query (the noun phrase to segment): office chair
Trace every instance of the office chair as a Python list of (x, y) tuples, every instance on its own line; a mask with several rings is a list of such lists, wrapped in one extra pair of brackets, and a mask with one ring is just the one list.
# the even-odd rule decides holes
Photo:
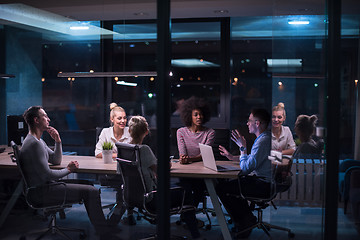
[[(100, 194), (103, 189), (107, 188), (111, 188), (118, 192), (116, 193), (120, 195), (121, 195), (121, 192), (122, 178), (119, 174), (113, 175), (115, 174), (104, 174), (106, 175), (102, 175), (99, 177), (100, 189), (99, 187)], [(107, 204), (102, 206), (103, 209), (108, 209), (110, 210), (105, 218), (110, 219), (110, 218), (114, 212), (118, 204), (119, 203), (115, 202), (113, 203)], [(102, 127), (96, 127), (96, 143), (98, 142), (99, 138), (100, 135), (103, 129)], [(138, 212), (134, 211), (137, 215), (137, 220), (140, 220), (141, 218), (140, 214)], [(135, 224), (130, 222), (130, 226)], [(120, 218), (118, 218), (118, 221), (120, 221)]]
[[(143, 214), (143, 218), (153, 224), (156, 223), (157, 212), (155, 199), (157, 194), (156, 190), (150, 192), (146, 191), (146, 187), (141, 167), (140, 147), (137, 145), (122, 143), (116, 143), (118, 150), (118, 171), (120, 172), (123, 179), (123, 200), (126, 207), (135, 207)], [(193, 206), (184, 205), (185, 191), (180, 187), (170, 188), (170, 194), (174, 194), (179, 197), (173, 202), (171, 202), (170, 211), (170, 215), (180, 214), (186, 211), (194, 210)], [(154, 239), (156, 239), (155, 235)]]
[(240, 235), (254, 228), (258, 228), (263, 230), (270, 239), (271, 237), (269, 232), (272, 228), (288, 232), (288, 238), (290, 239), (294, 237), (295, 235), (290, 229), (264, 222), (263, 219), (263, 210), (272, 205), (276, 210), (277, 208), (272, 200), (276, 197), (277, 193), (283, 192), (287, 191), (290, 187), (292, 183), (291, 172), (292, 159), (285, 156), (283, 156), (282, 162), (272, 161), (272, 179), (270, 185), (271, 190), (269, 196), (249, 196), (242, 192), (241, 185), (241, 181), (245, 178), (262, 178), (255, 176), (245, 176), (240, 173), (238, 177), (240, 192), (240, 197), (244, 198), (250, 202), (250, 208), (258, 212), (257, 222), (251, 226), (237, 233), (236, 236)]
[[(27, 203), (32, 209), (39, 210), (43, 210), (45, 217), (50, 216), (50, 221), (47, 229), (42, 232), (38, 232), (41, 234), (35, 239), (38, 240), (44, 237), (49, 234), (58, 234), (67, 239), (72, 240), (64, 231), (80, 232), (79, 239), (85, 239), (86, 237), (85, 231), (81, 229), (58, 227), (56, 220), (56, 215), (58, 212), (61, 218), (65, 218), (64, 209), (72, 207), (72, 204), (78, 204), (78, 202), (70, 203), (65, 203), (66, 197), (66, 187), (65, 183), (58, 182), (54, 183), (45, 184), (40, 186), (34, 187), (29, 187), (23, 168), (21, 160), (21, 153), (17, 145), (13, 141), (12, 140), (10, 144), (13, 150), (13, 155), (10, 156), (13, 162), (16, 162), (24, 184), (24, 189), (23, 193), (25, 197)], [(59, 203), (46, 204), (33, 200), (33, 196), (38, 195), (39, 189), (46, 188), (55, 185), (65, 185), (64, 195), (63, 193), (64, 199), (59, 199)], [(21, 239), (25, 239), (24, 235)]]

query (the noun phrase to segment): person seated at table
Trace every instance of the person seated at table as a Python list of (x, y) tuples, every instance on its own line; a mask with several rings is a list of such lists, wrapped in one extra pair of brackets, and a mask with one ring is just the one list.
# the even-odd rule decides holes
[[(241, 154), (240, 156), (233, 156), (223, 147), (219, 148), (221, 155), (225, 156), (230, 160), (237, 161), (239, 162), (242, 175), (248, 175), (253, 174), (262, 178), (245, 178), (240, 182), (241, 186), (242, 194), (248, 196), (254, 195), (256, 196), (260, 195), (268, 196), (270, 193), (271, 167), (271, 163), (268, 159), (271, 147), (271, 133), (267, 129), (270, 122), (270, 114), (264, 109), (253, 109), (247, 122), (249, 133), (255, 134), (256, 138), (249, 155), (246, 152), (246, 139), (236, 130), (232, 130), (231, 139), (239, 146)], [(235, 196), (240, 196), (239, 184), (237, 179), (235, 180), (225, 181), (219, 182), (216, 188), (217, 193), (226, 210), (230, 214), (235, 226), (234, 230), (239, 232), (256, 223), (256, 218), (253, 214), (247, 200)], [(244, 232), (240, 237), (245, 237), (249, 236), (252, 230)]]
[[(126, 111), (115, 103), (110, 103), (110, 128), (103, 128), (99, 136), (98, 142), (96, 143), (95, 154), (96, 157), (101, 158), (102, 156), (102, 146), (104, 142), (112, 142), (114, 146), (116, 142), (120, 142), (129, 143), (131, 140), (128, 127), (126, 127), (127, 119)], [(117, 158), (117, 148), (115, 147), (113, 149), (113, 158)]]
[(286, 119), (286, 115), (285, 108), (284, 104), (281, 102), (277, 104), (279, 105), (273, 107), (272, 112), (272, 126), (271, 130), (272, 136), (272, 145), (271, 149), (282, 153), (282, 155), (291, 155), (294, 153), (296, 146), (291, 132), (289, 127), (285, 126), (283, 126), (283, 124)]
[[(32, 106), (25, 111), (23, 115), (25, 121), (28, 125), (29, 131), (21, 147), (21, 156), (23, 165), (24, 173), (28, 178), (30, 188), (57, 181), (78, 169), (79, 165), (77, 161), (71, 161), (66, 168), (59, 170), (50, 169), (49, 164), (60, 165), (62, 160), (62, 145), (60, 136), (57, 130), (53, 127), (49, 126), (50, 119), (44, 109), (40, 106)], [(103, 235), (109, 234), (109, 232), (113, 228), (109, 227), (102, 210), (100, 195), (98, 189), (91, 185), (70, 183), (64, 182), (65, 186), (63, 184), (50, 186), (46, 190), (42, 188), (37, 195), (42, 203), (47, 203), (57, 202), (63, 199), (64, 188), (66, 188), (66, 196), (65, 201), (70, 203), (83, 201), (87, 211), (90, 220), (98, 234)], [(44, 131), (48, 132), (55, 143), (55, 147), (54, 151), (49, 148), (45, 142), (41, 138)]]
[(299, 138), (301, 142), (302, 143), (298, 146), (293, 155), (293, 158), (300, 159), (312, 158), (316, 157), (320, 157), (323, 147), (322, 148), (323, 144), (322, 142), (315, 142), (312, 138), (315, 128), (317, 120), (317, 116), (315, 115), (310, 116), (306, 115), (299, 115), (296, 120), (294, 129), (296, 134)]
[[(210, 120), (211, 114), (210, 108), (207, 102), (203, 99), (192, 97), (182, 103), (180, 110), (180, 116), (185, 126), (177, 130), (177, 139), (179, 155), (179, 162), (182, 164), (190, 164), (193, 162), (202, 161), (199, 145), (200, 143), (212, 146), (215, 139), (215, 130), (206, 127), (203, 125)], [(202, 201), (204, 197), (204, 192), (206, 188), (204, 181), (202, 179), (186, 178), (180, 178), (180, 185), (185, 189), (186, 193), (187, 203), (197, 207), (200, 201)], [(204, 222), (199, 221), (200, 227)]]
[[(127, 121), (127, 116), (125, 110), (119, 106), (115, 103), (110, 103), (110, 128), (103, 128), (99, 136), (98, 142), (96, 143), (95, 154), (96, 158), (102, 158), (102, 146), (104, 142), (112, 142), (114, 147), (113, 148), (113, 158), (117, 158), (117, 148), (115, 147), (115, 143), (118, 142), (130, 143), (131, 137), (129, 133), (129, 129), (126, 125)], [(119, 182), (117, 189), (116, 199), (117, 203), (116, 207), (111, 217), (111, 221), (114, 225), (118, 224), (121, 219), (120, 214), (119, 214), (123, 205), (121, 194), (122, 196), (121, 188), (122, 180), (121, 176), (117, 175), (104, 175), (99, 178), (100, 183), (113, 182)], [(133, 209), (127, 209), (127, 217), (124, 217), (122, 222), (127, 225), (135, 225), (136, 223), (133, 213)]]
[[(132, 138), (131, 144), (135, 144), (139, 145), (140, 150), (141, 162), (141, 166), (144, 177), (147, 192), (151, 191), (156, 190), (157, 186), (157, 159), (149, 146), (142, 144), (145, 137), (149, 133), (148, 124), (145, 118), (141, 116), (133, 116), (129, 121), (129, 131)], [(184, 220), (186, 223), (193, 238), (195, 239), (201, 236), (196, 225), (195, 210), (191, 210), (184, 213)], [(172, 200), (178, 199), (178, 196), (170, 196)]]

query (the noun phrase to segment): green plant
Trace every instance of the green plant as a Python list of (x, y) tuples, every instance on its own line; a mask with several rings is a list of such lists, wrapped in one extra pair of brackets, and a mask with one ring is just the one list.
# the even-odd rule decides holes
[(113, 144), (110, 142), (104, 142), (102, 145), (102, 149), (105, 150), (112, 150), (113, 148)]

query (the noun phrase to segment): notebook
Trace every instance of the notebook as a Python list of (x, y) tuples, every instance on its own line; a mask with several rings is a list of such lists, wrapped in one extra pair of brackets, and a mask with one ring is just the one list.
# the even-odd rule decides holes
[(200, 151), (202, 156), (204, 167), (211, 169), (215, 171), (221, 172), (222, 171), (239, 171), (241, 167), (237, 166), (225, 165), (217, 165), (214, 157), (213, 150), (211, 146), (199, 143)]

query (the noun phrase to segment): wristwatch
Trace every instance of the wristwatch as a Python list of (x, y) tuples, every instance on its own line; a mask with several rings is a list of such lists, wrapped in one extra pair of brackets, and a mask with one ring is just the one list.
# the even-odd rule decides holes
[(246, 149), (246, 147), (242, 146), (240, 147), (240, 151), (245, 151)]

